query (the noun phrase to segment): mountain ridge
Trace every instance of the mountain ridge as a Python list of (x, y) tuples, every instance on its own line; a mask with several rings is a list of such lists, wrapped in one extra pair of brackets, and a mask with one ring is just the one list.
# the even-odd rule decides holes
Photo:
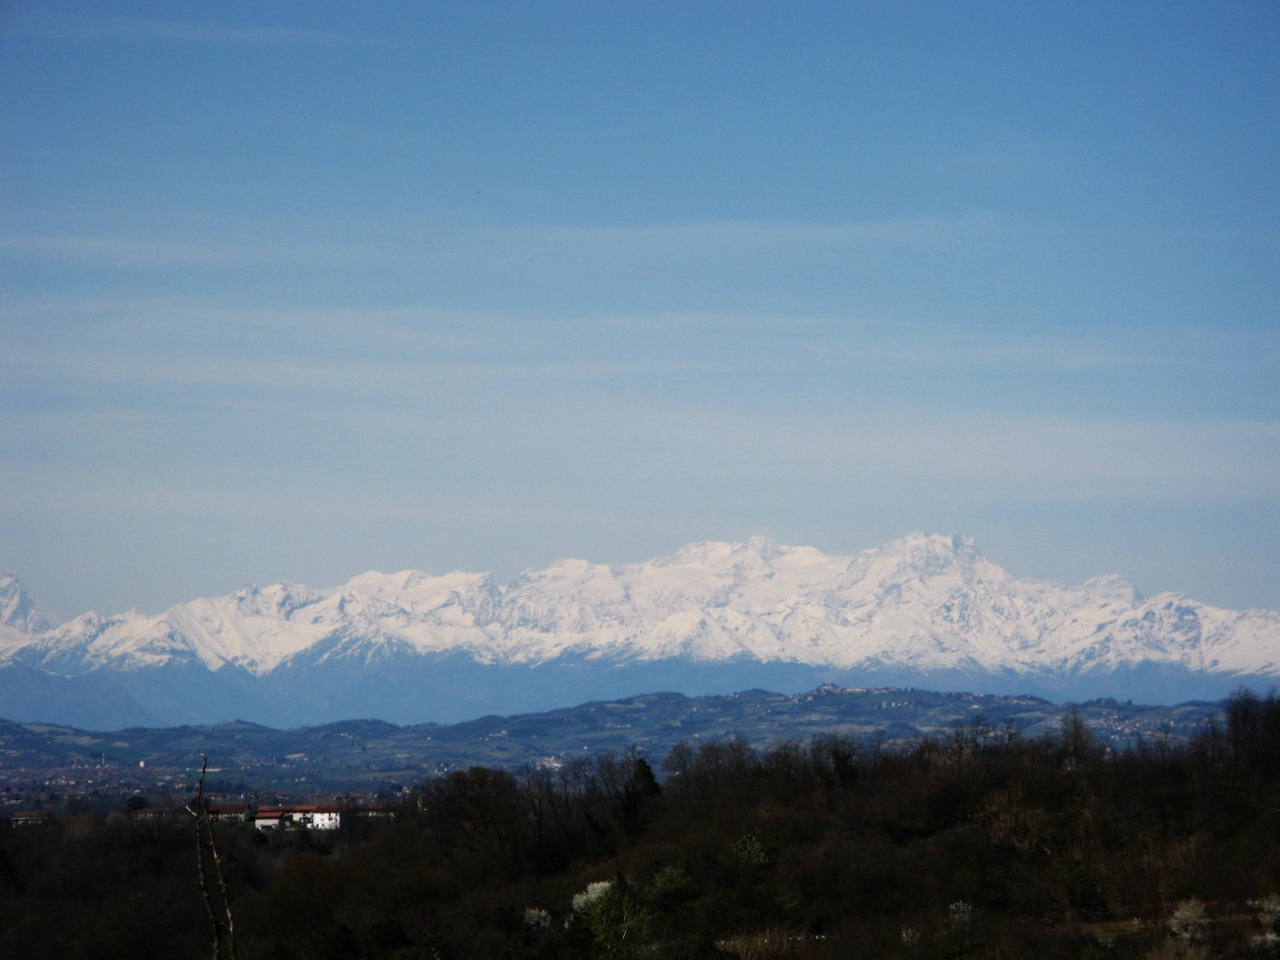
[[(358, 707), (361, 697), (404, 720), (460, 718), (451, 702), (509, 706), (493, 697), (516, 696), (533, 708), (553, 705), (557, 687), (591, 695), (594, 681), (617, 695), (651, 689), (659, 679), (683, 679), (682, 693), (717, 693), (732, 682), (770, 683), (774, 675), (793, 682), (943, 683), (999, 692), (1146, 696), (1165, 687), (1168, 696), (1220, 696), (1234, 684), (1280, 676), (1280, 612), (1222, 610), (1170, 592), (1146, 598), (1125, 578), (1106, 574), (1073, 587), (1012, 575), (983, 556), (968, 536), (916, 533), (847, 557), (758, 538), (740, 542), (693, 542), (670, 556), (619, 566), (565, 558), (500, 585), (487, 573), (366, 572), (327, 592), (287, 581), (176, 605), (161, 614), (84, 615), (39, 631), (10, 626), (0, 650), (0, 707), (23, 696), (18, 670), (36, 671), (47, 688), (62, 680), (111, 683), (146, 714), (186, 690), (192, 711), (248, 706), (273, 720), (318, 721), (326, 695)], [(25, 594), (15, 576), (5, 596)], [(309, 701), (308, 711), (290, 713), (293, 701)], [(523, 685), (548, 686), (544, 696)]]

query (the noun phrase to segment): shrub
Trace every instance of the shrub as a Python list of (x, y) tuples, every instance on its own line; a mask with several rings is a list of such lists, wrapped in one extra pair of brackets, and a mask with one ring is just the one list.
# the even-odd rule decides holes
[(1210, 922), (1204, 903), (1192, 897), (1177, 904), (1169, 920), (1169, 926), (1172, 934), (1182, 940), (1200, 940)]

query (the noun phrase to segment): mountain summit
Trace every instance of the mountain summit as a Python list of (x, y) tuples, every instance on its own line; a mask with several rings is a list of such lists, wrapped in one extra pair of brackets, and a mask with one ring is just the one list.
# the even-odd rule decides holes
[[(1219, 696), (1237, 684), (1280, 676), (1280, 614), (1271, 611), (1227, 612), (1170, 593), (1146, 599), (1121, 577), (1100, 577), (1075, 587), (1014, 577), (981, 555), (969, 537), (915, 534), (849, 557), (753, 538), (743, 543), (696, 542), (663, 559), (616, 566), (564, 559), (500, 586), (488, 574), (365, 573), (332, 591), (285, 583), (182, 604), (159, 615), (82, 616), (60, 627), (24, 630), (0, 650), (0, 714), (100, 726), (109, 722), (202, 722), (237, 716), (287, 726), (364, 715), (400, 722), (464, 719), (487, 712), (511, 713), (663, 688), (696, 695), (760, 686), (793, 691), (824, 682), (1034, 693), (1081, 700), (1104, 695), (1168, 702), (1175, 698)], [(114, 703), (112, 719), (102, 714), (101, 703)]]
[(56, 626), (57, 620), (52, 614), (34, 601), (15, 573), (0, 575), (0, 657), (6, 648), (15, 648), (23, 645), (31, 635), (52, 629)]

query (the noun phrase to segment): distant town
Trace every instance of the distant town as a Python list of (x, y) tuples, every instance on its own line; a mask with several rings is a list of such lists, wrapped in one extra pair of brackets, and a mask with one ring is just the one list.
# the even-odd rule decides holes
[(694, 744), (741, 739), (757, 748), (829, 734), (862, 737), (887, 745), (908, 745), (927, 736), (945, 736), (961, 726), (987, 736), (1032, 736), (1055, 729), (1075, 710), (1100, 741), (1116, 749), (1140, 743), (1183, 742), (1221, 720), (1221, 705), (1201, 702), (1170, 706), (1145, 706), (1108, 699), (1065, 707), (1034, 697), (935, 692), (900, 688), (850, 688), (826, 685), (803, 694), (782, 694), (756, 690), (725, 696), (691, 698), (676, 694), (651, 694), (514, 717), (490, 717), (455, 725), (400, 726), (365, 720), (283, 731), (241, 721), (208, 726), (93, 732), (52, 724), (0, 722), (0, 816), (40, 812), (64, 817), (90, 812), (180, 811), (195, 793), (203, 757), (209, 758), (203, 789), (209, 803), (248, 810), (303, 805), (364, 811), (394, 805), (426, 781), (475, 764), (513, 770), (525, 767), (558, 767), (579, 757), (633, 748), (660, 759), (679, 741)]

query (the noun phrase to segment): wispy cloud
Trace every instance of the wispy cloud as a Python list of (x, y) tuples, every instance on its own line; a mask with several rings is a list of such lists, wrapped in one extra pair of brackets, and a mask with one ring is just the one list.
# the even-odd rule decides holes
[(297, 46), (342, 45), (366, 39), (332, 31), (283, 26), (246, 25), (201, 21), (112, 17), (90, 17), (54, 14), (43, 18), (19, 21), (21, 32), (43, 36), (77, 39), (112, 40), (126, 42), (158, 42), (264, 46)]
[(935, 245), (993, 235), (1000, 229), (1000, 217), (994, 211), (975, 211), (955, 218), (923, 217), (895, 218), (865, 222), (828, 224), (790, 221), (713, 221), (643, 225), (583, 225), (519, 227), (510, 229), (512, 237), (526, 237), (539, 242), (609, 248), (614, 246), (739, 251), (778, 248), (846, 247), (902, 247)]
[[(782, 410), (750, 411), (656, 402), (640, 408), (604, 401), (597, 411), (577, 413), (560, 403), (513, 422), (509, 442), (520, 446), (520, 431), (553, 411), (566, 421), (591, 422), (594, 460), (602, 471), (668, 477), (675, 458), (692, 473), (723, 483), (736, 478), (780, 490), (806, 488), (817, 477), (822, 483), (862, 487), (884, 501), (923, 498), (983, 501), (1008, 495), (1047, 500), (1067, 495), (1125, 499), (1193, 497), (1210, 499), (1280, 495), (1280, 419), (1163, 420), (1025, 413), (877, 413), (851, 407), (819, 414)], [(568, 441), (548, 459), (568, 454), (573, 447)], [(537, 436), (530, 444), (545, 448), (550, 438)]]
[[(308, 231), (313, 238), (331, 235), (332, 239), (299, 240), (296, 232), (283, 238), (276, 223), (204, 223), (198, 236), (187, 226), (139, 223), (133, 213), (120, 212), (128, 227), (62, 230), (10, 228), (0, 236), (0, 253), (12, 256), (137, 268), (171, 265), (237, 266), (258, 263), (409, 262), (427, 256), (447, 256), (453, 260), (482, 258), (488, 263), (534, 255), (544, 264), (549, 257), (564, 265), (579, 257), (667, 259), (737, 257), (747, 259), (774, 254), (801, 254), (857, 248), (899, 249), (953, 245), (996, 236), (1002, 229), (1001, 217), (987, 210), (953, 218), (922, 217), (831, 224), (784, 221), (715, 221), (657, 224), (593, 225), (438, 223), (415, 228), (333, 236), (333, 226)], [(44, 213), (45, 223), (55, 215)]]
[[(987, 378), (985, 408), (1008, 406), (992, 390), (1021, 383), (1033, 394), (1045, 390), (1044, 376), (1084, 394), (1118, 377), (1158, 385), (1185, 383), (1196, 377), (1268, 377), (1280, 348), (1280, 331), (1127, 326), (1093, 330), (1053, 324), (980, 324), (940, 320), (903, 322), (837, 317), (728, 313), (642, 313), (553, 318), (515, 312), (418, 308), (342, 308), (329, 305), (243, 308), (209, 305), (189, 296), (155, 299), (127, 295), (0, 302), (0, 318), (8, 318), (10, 341), (2, 366), (11, 385), (22, 383), (30, 396), (74, 388), (86, 396), (123, 389), (225, 391), (225, 396), (336, 397), (412, 401), (465, 388), (493, 397), (551, 391), (573, 384), (590, 385), (608, 395), (646, 397), (660, 392), (718, 396), (754, 410), (763, 405), (790, 405), (776, 390), (789, 375), (826, 390), (828, 401), (901, 407), (916, 393), (946, 395)], [(775, 386), (753, 403), (742, 385), (762, 377)]]
[[(181, 490), (195, 501), (251, 480), (255, 495), (283, 496), (302, 479), (341, 512), (352, 482), (367, 485), (375, 468), (379, 495), (407, 503), (519, 497), (526, 501), (584, 486), (620, 508), (640, 488), (653, 497), (708, 497), (720, 489), (761, 503), (845, 491), (882, 505), (913, 503), (1053, 502), (1063, 500), (1222, 503), (1280, 497), (1280, 421), (1244, 420), (1143, 422), (1044, 415), (868, 416), (854, 409), (815, 418), (782, 411), (755, 414), (664, 402), (638, 406), (604, 397), (589, 409), (566, 398), (538, 397), (522, 405), (505, 405), (500, 416), (465, 416), (470, 400), (448, 405), (365, 408), (339, 403), (308, 409), (185, 412), (155, 409), (126, 415), (102, 410), (86, 420), (43, 411), (5, 428), (9, 449), (45, 451), (0, 465), (11, 507), (78, 490), (83, 497), (145, 496), (146, 489)], [(92, 485), (76, 479), (85, 464), (94, 463)]]
[(324, 264), (374, 258), (377, 254), (366, 245), (352, 244), (295, 243), (261, 237), (194, 239), (188, 236), (129, 236), (90, 234), (10, 234), (0, 235), (0, 252), (9, 257), (50, 262), (97, 265), (125, 269), (146, 269), (188, 266), (215, 268), (286, 263)]

